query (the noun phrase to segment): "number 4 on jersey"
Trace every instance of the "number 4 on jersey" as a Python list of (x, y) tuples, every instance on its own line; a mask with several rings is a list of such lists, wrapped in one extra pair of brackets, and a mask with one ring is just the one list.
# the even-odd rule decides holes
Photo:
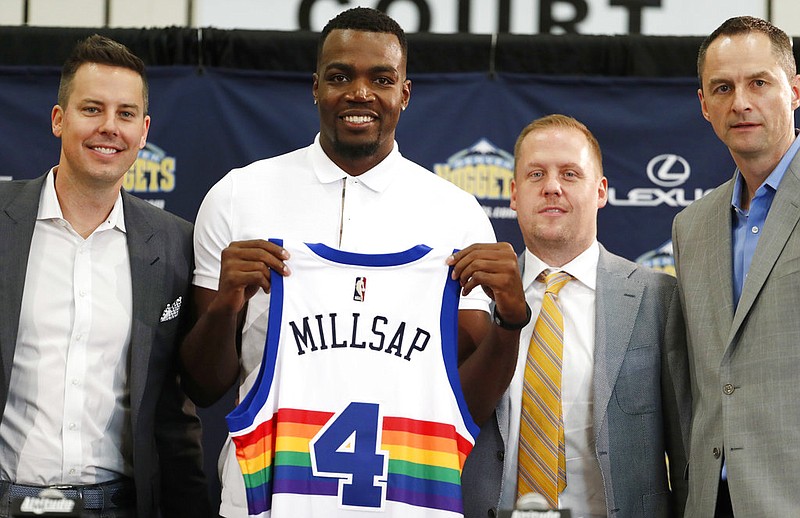
[(387, 482), (388, 452), (378, 450), (381, 443), (381, 422), (378, 404), (352, 402), (343, 412), (333, 416), (310, 442), (309, 447), (313, 472), (315, 476), (340, 479), (338, 493), (341, 506), (360, 508), (383, 509)]

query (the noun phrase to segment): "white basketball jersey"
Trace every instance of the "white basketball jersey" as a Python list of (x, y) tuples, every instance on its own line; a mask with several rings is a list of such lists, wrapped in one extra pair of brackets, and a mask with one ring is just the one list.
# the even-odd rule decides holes
[(436, 250), (420, 245), (401, 253), (373, 255), (347, 253), (322, 245), (272, 240), (291, 252), (289, 277), (272, 274), (268, 329), (261, 369), (254, 387), (227, 418), (244, 478), (250, 516), (279, 518), (328, 518), (378, 515), (401, 518), (428, 517), (457, 517), (462, 515), (461, 469), (478, 433), (464, 402), (457, 370), (457, 329), (459, 285), (444, 262), (453, 250)]

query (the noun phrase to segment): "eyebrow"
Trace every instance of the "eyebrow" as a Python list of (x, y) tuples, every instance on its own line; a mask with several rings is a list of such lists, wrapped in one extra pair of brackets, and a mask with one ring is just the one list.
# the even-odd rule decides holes
[[(371, 73), (387, 73), (394, 74), (398, 76), (400, 75), (398, 69), (389, 65), (378, 65), (370, 68), (369, 71)], [(352, 72), (356, 69), (351, 65), (346, 63), (340, 62), (333, 62), (324, 67), (326, 71), (333, 69), (337, 69), (348, 72)]]
[[(557, 163), (556, 166), (559, 169), (569, 168), (578, 170), (583, 171), (583, 169), (578, 163), (574, 162), (564, 162), (560, 163)], [(536, 161), (530, 161), (523, 164), (527, 167), (533, 167), (546, 168), (546, 165), (540, 162)]]
[[(79, 102), (84, 103), (100, 105), (104, 106), (109, 104), (109, 103), (95, 99), (91, 98), (84, 98)], [(122, 108), (131, 109), (140, 109), (140, 105), (136, 103), (122, 103), (117, 106)]]
[[(768, 77), (773, 78), (776, 76), (768, 70), (764, 69), (749, 74), (744, 77), (751, 80), (756, 78), (763, 77)], [(710, 77), (709, 80), (709, 84), (713, 85), (718, 84), (729, 82), (729, 79), (725, 77)]]

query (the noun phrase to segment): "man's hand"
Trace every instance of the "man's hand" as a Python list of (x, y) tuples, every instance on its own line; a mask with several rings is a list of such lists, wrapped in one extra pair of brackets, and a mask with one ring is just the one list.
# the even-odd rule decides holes
[(492, 243), (490, 244), (474, 244), (454, 254), (448, 260), (448, 264), (453, 266), (453, 279), (459, 280), (464, 295), (469, 294), (475, 287), (480, 286), (495, 303), (497, 312), (506, 322), (513, 323), (526, 321), (527, 312), (521, 278), (518, 265), (518, 259), (511, 245), (507, 243)]
[(222, 251), (219, 287), (213, 303), (216, 309), (224, 309), (228, 312), (239, 314), (248, 300), (261, 289), (268, 294), (270, 290), (270, 269), (284, 276), (291, 273), (284, 261), (288, 260), (289, 254), (286, 250), (272, 242), (260, 240), (254, 240), (233, 242)]

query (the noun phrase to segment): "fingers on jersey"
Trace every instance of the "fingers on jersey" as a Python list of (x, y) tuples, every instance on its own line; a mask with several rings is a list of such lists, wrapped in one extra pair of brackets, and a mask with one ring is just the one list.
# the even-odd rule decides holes
[(525, 301), (522, 286), (517, 257), (510, 243), (491, 243), (489, 244), (474, 244), (454, 254), (450, 263), (453, 268), (453, 278), (459, 281), (465, 295), (472, 291), (475, 287), (480, 286), (497, 305), (499, 311), (510, 319), (520, 316), (519, 321), (523, 320), (526, 315)]
[(233, 241), (229, 246), (222, 251), (222, 259), (219, 286), (219, 293), (238, 292), (243, 293), (242, 303), (254, 295), (260, 287), (268, 294), (270, 290), (270, 269), (282, 275), (289, 275), (290, 271), (285, 262), (289, 257), (288, 252), (274, 243), (264, 240)]

